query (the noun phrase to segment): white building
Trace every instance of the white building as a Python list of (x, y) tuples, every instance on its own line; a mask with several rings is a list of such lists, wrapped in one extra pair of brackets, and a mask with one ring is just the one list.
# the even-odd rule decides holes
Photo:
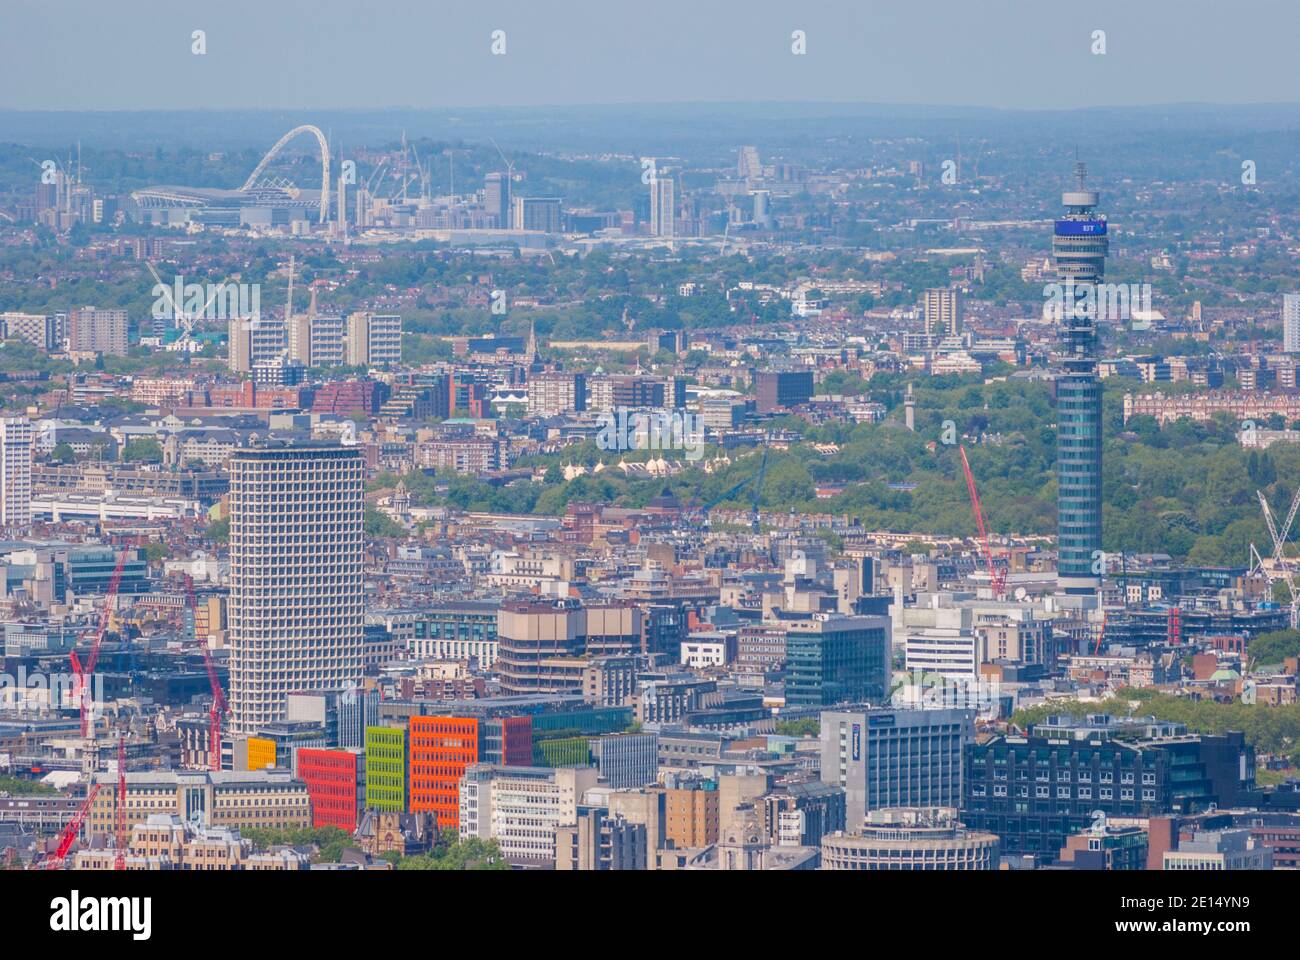
[(1283, 334), (1283, 348), (1286, 353), (1300, 353), (1300, 294), (1284, 294), (1283, 299), (1282, 316), (1284, 329)]
[(961, 626), (944, 625), (909, 630), (905, 640), (905, 669), (910, 672), (937, 675), (961, 684), (974, 684), (979, 677), (979, 644), (974, 632)]
[(25, 417), (0, 417), (0, 527), (25, 527), (31, 524), (32, 470), (32, 457), (34, 441), (33, 424)]
[(476, 764), (469, 767), (459, 784), (459, 834), (462, 839), (475, 838), (496, 840), (504, 857), (512, 861), (554, 861), (556, 827), (577, 824), (577, 806), (585, 792), (596, 785), (599, 772), (593, 767), (546, 768)]
[(676, 213), (674, 181), (669, 177), (657, 175), (650, 180), (650, 227), (652, 236), (672, 238), (675, 234), (675, 217)]

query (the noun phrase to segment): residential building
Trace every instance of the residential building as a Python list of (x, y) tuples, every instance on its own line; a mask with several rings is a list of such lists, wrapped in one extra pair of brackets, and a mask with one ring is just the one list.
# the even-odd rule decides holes
[(74, 353), (103, 354), (126, 357), (128, 350), (128, 320), (127, 311), (123, 309), (100, 309), (92, 306), (71, 309), (68, 315), (68, 327), (69, 349)]
[(32, 422), (25, 417), (2, 417), (0, 421), (0, 527), (11, 528), (23, 528), (30, 525), (32, 517), (32, 460), (34, 437)]

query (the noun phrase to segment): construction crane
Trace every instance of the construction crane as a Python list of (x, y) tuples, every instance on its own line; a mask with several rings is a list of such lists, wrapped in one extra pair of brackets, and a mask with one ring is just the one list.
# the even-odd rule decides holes
[(964, 446), (959, 446), (963, 470), (980, 538), (994, 597), (1000, 600), (1005, 598), (1006, 569), (996, 567), (974, 479)]
[(192, 639), (198, 642), (208, 676), (212, 693), (212, 702), (209, 712), (209, 765), (211, 770), (218, 772), (221, 768), (221, 751), (222, 721), (227, 708), (227, 704), (207, 641), (198, 637), (197, 624), (196, 603), (192, 576), (185, 574), (187, 606), (192, 624)]
[(1100, 652), (1101, 647), (1105, 634), (1109, 614), (1104, 611), (1097, 637), (1096, 643), (1094, 649), (1094, 656), (1097, 656)]
[(126, 782), (125, 773), (126, 767), (124, 738), (119, 735), (118, 754), (118, 778), (115, 811), (115, 828), (116, 842), (114, 870), (121, 871), (126, 869), (125, 863), (126, 849)]
[(1256, 491), (1273, 545), (1273, 551), (1270, 566), (1265, 566), (1261, 558), (1260, 567), (1268, 578), (1271, 587), (1276, 573), (1287, 588), (1290, 604), (1290, 629), (1300, 629), (1300, 586), (1297, 586), (1295, 574), (1289, 563), (1286, 554), (1286, 544), (1300, 506), (1300, 488), (1297, 488), (1284, 522), (1280, 528), (1276, 522), (1273, 513), (1263, 492)]
[(98, 661), (103, 637), (108, 628), (111, 610), (114, 604), (120, 585), (126, 561), (130, 551), (129, 547), (122, 551), (118, 557), (110, 579), (106, 596), (88, 658), (83, 666), (74, 646), (68, 653), (75, 679), (74, 684), (75, 697), (80, 707), (81, 727), (81, 738), (88, 739), (91, 735), (91, 729), (87, 696), (87, 679), (92, 676)]
[(51, 869), (63, 867), (69, 852), (79, 836), (84, 822), (102, 785), (96, 783), (90, 786), (86, 797), (78, 811), (65, 827), (61, 835), (59, 843), (54, 855), (41, 861), (40, 869)]
[(148, 270), (155, 280), (157, 286), (162, 288), (165, 299), (171, 309), (175, 326), (181, 330), (177, 343), (184, 349), (188, 350), (189, 342), (193, 339), (194, 321), (208, 317), (208, 309), (220, 295), (233, 277), (228, 277), (219, 284), (209, 284), (207, 289), (211, 291), (203, 305), (196, 313), (192, 313), (183, 308), (181, 303), (177, 302), (170, 286), (164, 283), (152, 262), (145, 261)]

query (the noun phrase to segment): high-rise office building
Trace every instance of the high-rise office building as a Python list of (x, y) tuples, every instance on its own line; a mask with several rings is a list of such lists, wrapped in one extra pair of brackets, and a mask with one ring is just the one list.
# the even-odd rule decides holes
[(287, 325), (288, 349), (287, 359), (300, 363), (305, 366), (311, 366), (311, 336), (312, 316), (305, 314), (292, 317)]
[(894, 807), (957, 807), (962, 804), (964, 747), (973, 739), (974, 711), (958, 709), (901, 710), (897, 709), (861, 708), (822, 712), (820, 730), (821, 761), (820, 780), (845, 790), (845, 823), (849, 833), (861, 829), (868, 811)]
[(670, 176), (664, 176), (661, 172), (650, 180), (650, 227), (652, 236), (672, 238), (675, 234), (675, 224), (676, 208), (674, 182)]
[(232, 735), (251, 734), (264, 724), (286, 719), (288, 693), (346, 688), (359, 684), (363, 668), (363, 460), (359, 448), (315, 442), (270, 444), (236, 451), (230, 456), (230, 590), (228, 604), (230, 658), (229, 691)]
[(414, 716), (409, 719), (409, 761), (410, 803), (412, 812), (430, 811), (435, 814), (439, 829), (456, 829), (460, 814), (459, 784), (467, 768), (479, 761), (479, 720), (472, 717)]
[(792, 705), (827, 706), (839, 703), (869, 701), (879, 703), (887, 697), (891, 664), (891, 630), (889, 618), (880, 616), (842, 616), (831, 614), (817, 614), (807, 620), (791, 620), (786, 624), (787, 702)]
[(252, 368), (252, 341), (251, 332), (246, 322), (238, 318), (230, 318), (227, 323), (228, 335), (228, 366), (233, 373), (250, 372)]
[(1097, 369), (1098, 340), (1095, 324), (1096, 285), (1102, 281), (1108, 248), (1107, 221), (1094, 213), (1098, 200), (1097, 192), (1085, 188), (1086, 169), (1077, 165), (1078, 188), (1062, 194), (1067, 214), (1054, 222), (1053, 253), (1058, 275), (1066, 291), (1062, 322), (1064, 366), (1056, 382), (1058, 435), (1058, 585), (1065, 593), (1093, 594), (1101, 585), (1099, 563), (1102, 540), (1102, 392)]
[(289, 329), (283, 320), (264, 319), (255, 321), (245, 318), (233, 317), (228, 320), (228, 365), (232, 372), (249, 373), (259, 364), (275, 360), (284, 355), (288, 347)]
[(932, 288), (925, 291), (923, 301), (923, 310), (926, 335), (941, 338), (960, 335), (962, 331), (962, 307), (960, 291), (956, 288)]
[(25, 527), (31, 523), (33, 426), (25, 416), (0, 418), (0, 527)]
[(762, 179), (762, 166), (757, 146), (747, 145), (739, 148), (737, 168), (738, 177), (742, 179)]
[(1284, 331), (1283, 344), (1284, 351), (1288, 353), (1300, 353), (1300, 294), (1284, 294), (1283, 299), (1282, 315)]
[(815, 387), (812, 370), (770, 370), (754, 372), (754, 381), (758, 413), (768, 413), (805, 403), (812, 397)]

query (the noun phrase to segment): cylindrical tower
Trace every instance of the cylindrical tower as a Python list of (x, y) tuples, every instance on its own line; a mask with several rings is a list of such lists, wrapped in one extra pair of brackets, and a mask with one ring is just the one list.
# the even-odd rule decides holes
[(1078, 189), (1063, 193), (1064, 216), (1054, 222), (1053, 255), (1064, 292), (1062, 315), (1063, 368), (1057, 380), (1058, 486), (1058, 585), (1065, 593), (1084, 594), (1095, 592), (1101, 585), (1102, 512), (1102, 419), (1101, 386), (1097, 375), (1098, 343), (1096, 326), (1099, 285), (1103, 281), (1108, 242), (1107, 221), (1094, 213), (1099, 198), (1096, 192), (1085, 188), (1086, 171), (1082, 162), (1076, 166)]

